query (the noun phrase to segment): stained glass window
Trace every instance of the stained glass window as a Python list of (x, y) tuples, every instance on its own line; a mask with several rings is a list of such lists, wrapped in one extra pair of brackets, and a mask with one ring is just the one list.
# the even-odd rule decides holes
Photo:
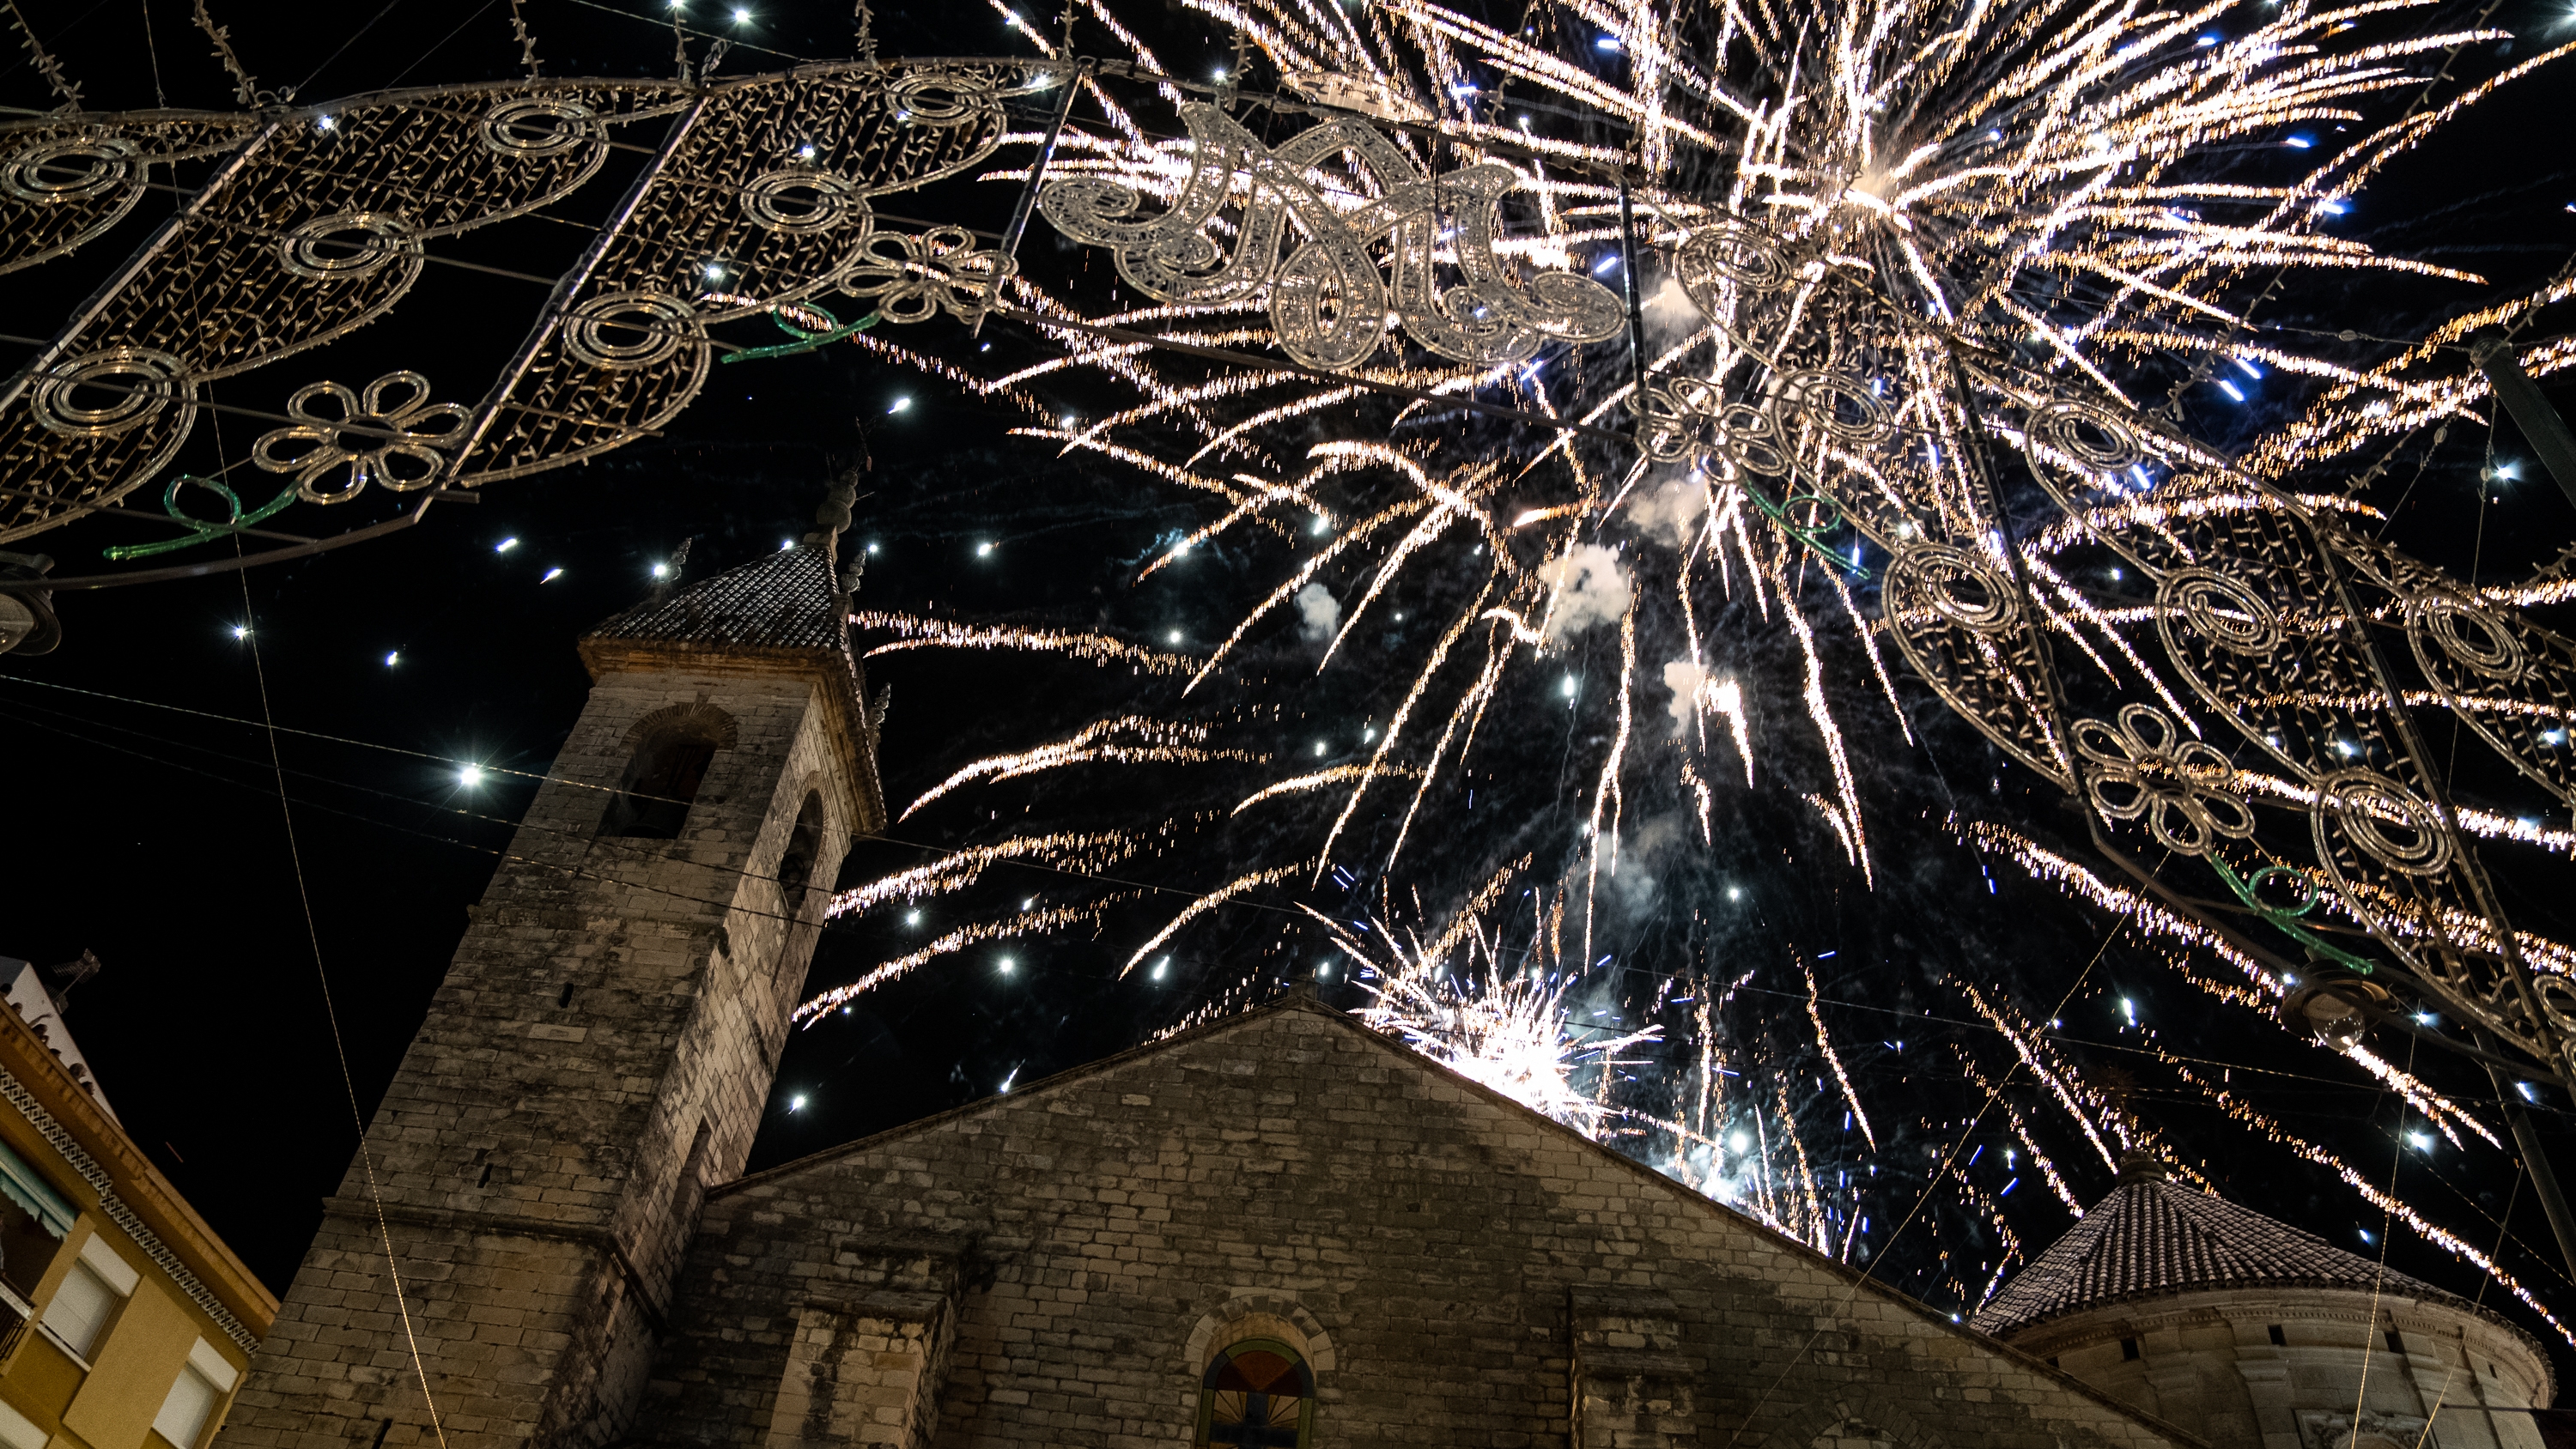
[(1310, 1449), (1314, 1387), (1311, 1369), (1297, 1350), (1278, 1340), (1252, 1339), (1235, 1343), (1215, 1356), (1203, 1379), (1195, 1442), (1199, 1449)]

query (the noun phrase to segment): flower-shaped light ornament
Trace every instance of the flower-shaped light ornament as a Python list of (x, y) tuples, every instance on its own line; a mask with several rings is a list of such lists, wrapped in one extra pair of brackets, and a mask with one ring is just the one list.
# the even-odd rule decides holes
[(844, 294), (872, 302), (878, 314), (891, 322), (909, 324), (929, 319), (942, 309), (965, 319), (1000, 301), (1001, 286), (1016, 269), (998, 250), (976, 250), (973, 233), (942, 225), (917, 237), (897, 232), (875, 232), (860, 246), (858, 263), (850, 268), (840, 285)]
[(2144, 820), (2155, 841), (2175, 851), (2196, 856), (2208, 854), (2218, 837), (2245, 839), (2252, 834), (2256, 823), (2248, 805), (2226, 789), (2237, 773), (2223, 754), (2205, 742), (2186, 738), (2172, 721), (2153, 707), (2133, 703), (2120, 709), (2116, 725), (2097, 719), (2079, 719), (2069, 729), (2075, 749), (2092, 767), (2084, 772), (2085, 789), (2096, 807), (2112, 819)]
[(361, 395), (332, 381), (308, 385), (292, 395), (286, 411), (297, 423), (262, 435), (253, 446), (253, 461), (266, 472), (297, 474), (298, 496), (320, 505), (349, 501), (375, 481), (394, 491), (417, 490), (434, 482), (445, 465), (443, 454), (461, 442), (471, 417), (464, 405), (429, 403), (430, 386), (423, 375), (406, 370), (389, 373), (368, 384)]

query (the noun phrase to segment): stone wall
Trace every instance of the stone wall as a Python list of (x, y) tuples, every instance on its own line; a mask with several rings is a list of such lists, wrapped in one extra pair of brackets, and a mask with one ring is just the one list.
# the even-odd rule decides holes
[[(864, 1305), (909, 1300), (919, 1342), (949, 1332), (935, 1424), (860, 1440), (893, 1448), (1173, 1449), (1191, 1442), (1202, 1369), (1234, 1337), (1279, 1337), (1304, 1350), (1317, 1375), (1316, 1449), (1673, 1449), (1688, 1443), (1749, 1449), (2078, 1449), (2172, 1445), (2177, 1438), (2076, 1383), (1448, 1072), (1309, 1001), (1291, 1001), (717, 1190), (679, 1283), (679, 1306), (637, 1432), (651, 1444), (791, 1446), (829, 1442), (862, 1411), (890, 1430), (919, 1397), (940, 1366), (893, 1331), (899, 1316)], [(882, 1373), (829, 1389), (816, 1371), (818, 1323), (888, 1342)]]
[(2122, 1400), (2192, 1431), (2219, 1449), (2483, 1449), (2541, 1449), (2529, 1414), (2487, 1411), (2545, 1406), (2552, 1390), (2549, 1364), (2518, 1329), (2443, 1301), (2310, 1287), (2251, 1287), (2197, 1292), (2112, 1304), (2042, 1322), (2014, 1334), (2014, 1343)]
[[(218, 1442), (223, 1447), (395, 1445), (434, 1440), (410, 1346), (416, 1341), (447, 1443), (456, 1448), (601, 1443), (622, 1427), (669, 1309), (669, 1283), (707, 1185), (739, 1174), (756, 1127), (855, 808), (815, 683), (748, 670), (655, 671), (602, 678), (517, 833), (375, 1118)], [(594, 837), (646, 716), (677, 706), (713, 707), (730, 719), (731, 743), (715, 755), (679, 840)], [(789, 902), (773, 875), (801, 803), (818, 787), (833, 815), (811, 889)], [(389, 1236), (410, 1307), (408, 1325), (393, 1299), (384, 1244)]]

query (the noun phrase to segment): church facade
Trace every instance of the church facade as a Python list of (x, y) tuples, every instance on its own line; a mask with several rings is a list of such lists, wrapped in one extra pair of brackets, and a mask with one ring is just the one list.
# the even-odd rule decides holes
[[(2178, 1442), (2118, 1403), (1392, 1042), (1309, 998), (1300, 997), (724, 1187), (710, 1196), (635, 1437), (649, 1445), (1124, 1446), (1619, 1449), (1743, 1445), (2090, 1449)], [(1271, 1388), (1233, 1369), (1255, 1354)]]
[[(843, 626), (856, 577), (835, 571), (844, 495), (802, 545), (618, 615), (581, 643), (595, 689), (494, 880), (217, 1438), (218, 1449), (696, 1446), (1055, 1449), (2199, 1449), (2154, 1404), (1963, 1326), (1401, 1047), (1304, 995), (1186, 1032), (1041, 1083), (748, 1178), (741, 1174), (847, 841), (882, 824), (872, 712)], [(2506, 1432), (2457, 1443), (2440, 1428), (2421, 1449), (2534, 1449)], [(2519, 1381), (2546, 1403), (2546, 1361)]]

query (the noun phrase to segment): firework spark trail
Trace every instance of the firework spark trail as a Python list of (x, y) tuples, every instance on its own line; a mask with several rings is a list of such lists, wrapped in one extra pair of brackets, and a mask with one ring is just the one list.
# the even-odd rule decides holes
[(2150, 935), (2162, 935), (2203, 950), (2238, 967), (2268, 998), (2277, 999), (2287, 990), (2264, 966), (2197, 922), (2177, 914), (2137, 892), (2107, 882), (2086, 867), (2046, 849), (2007, 827), (1977, 821), (1964, 827), (1966, 836), (2003, 854), (2038, 878), (2052, 881), (2120, 917)]
[(1074, 924), (1098, 922), (1114, 904), (1141, 896), (1143, 892), (1120, 892), (1078, 905), (1036, 908), (1014, 916), (968, 924), (943, 936), (924, 947), (874, 967), (855, 982), (813, 996), (796, 1008), (790, 1020), (806, 1020), (809, 1026), (832, 1008), (899, 978), (926, 963), (978, 943), (1048, 933)]
[(1025, 861), (1086, 873), (1103, 869), (1134, 853), (1133, 839), (1113, 831), (1016, 837), (992, 845), (959, 850), (926, 865), (892, 873), (835, 896), (826, 911), (827, 919), (864, 911), (893, 899), (913, 900), (963, 890), (977, 883), (985, 870), (996, 864)]
[(2049, 1155), (2037, 1145), (2030, 1128), (2019, 1107), (2000, 1093), (2000, 1089), (1968, 1054), (1954, 1045), (1953, 1049), (1969, 1079), (1979, 1088), (1984, 1100), (1991, 1101), (2003, 1111), (2021, 1148), (2040, 1169), (2052, 1193), (2078, 1220), (2086, 1214), (2085, 1205), (2078, 1199)]
[[(1789, 797), (1806, 796), (1877, 887), (1819, 630), (1834, 606), (1805, 596), (1812, 557), (1739, 481), (1713, 476), (1669, 537), (1645, 516), (1665, 479), (1572, 431), (1481, 432), (1432, 405), (1362, 408), (1364, 379), (1598, 424), (1627, 407), (1633, 377), (1621, 348), (1553, 345), (1524, 364), (1454, 365), (1391, 339), (1340, 383), (1252, 367), (1192, 371), (1148, 346), (1039, 322), (1064, 357), (985, 381), (871, 335), (858, 341), (1026, 412), (1039, 436), (1068, 453), (1141, 472), (1215, 520), (1183, 530), (1186, 547), (1310, 548), (1203, 662), (1101, 636), (1080, 645), (953, 636), (960, 647), (1030, 649), (1190, 676), (1188, 690), (1268, 689), (1234, 719), (1302, 714), (1303, 666), (1266, 629), (1318, 584), (1331, 597), (1330, 676), (1315, 697), (1397, 721), (1366, 760), (1274, 782), (1217, 766), (1160, 831), (1115, 833), (1172, 847), (1201, 821), (1245, 818), (1237, 891), (1278, 861), (1364, 852), (1416, 875), (1428, 943), (1385, 928), (1365, 943), (1296, 899), (1337, 949), (1385, 975), (1377, 1007), (1434, 1057), (1521, 1062), (1502, 1073), (1592, 1131), (1616, 1120), (1710, 1148), (1703, 1187), (1720, 1180), (1730, 1106), (1760, 1149), (1741, 1165), (1746, 1204), (1824, 1245), (1811, 1136), (1826, 1172), (1844, 1163), (1830, 1133), (1802, 1132), (1828, 1098), (1792, 1099), (1776, 1061), (1722, 1041), (1733, 1027), (1703, 998), (1693, 1109), (1608, 1101), (1607, 1069), (1586, 1094), (1561, 1015), (1572, 981), (1603, 991), (1644, 971), (1669, 988), (1671, 964), (1624, 956), (1618, 972), (1590, 975), (1596, 926), (1614, 897), (1589, 909), (1607, 834), (1614, 872), (1623, 820), (1695, 801), (1709, 853), (1731, 848), (1705, 774), (1709, 712), (1722, 714), (1751, 786), (1756, 726), (1799, 748), (1775, 753), (1762, 776)], [(2225, 9), (2085, 8), (2072, 0), (2005, 0), (1972, 7), (1838, 0), (1821, 13), (1724, 6), (1722, 45), (1665, 7), (1583, 0), (1569, 13), (1617, 39), (1618, 67), (1505, 32), (1423, 0), (1392, 0), (1354, 14), (1322, 0), (1185, 0), (1186, 7), (1240, 32), (1284, 77), (1337, 75), (1378, 89), (1446, 139), (1399, 132), (1395, 142), (1429, 176), (1500, 160), (1525, 178), (1494, 252), (1523, 289), (1551, 272), (1579, 274), (1617, 256), (1617, 190), (1608, 171), (1643, 149), (1647, 174), (1632, 184), (1652, 265), (1722, 218), (1754, 217), (1836, 264), (1865, 270), (1908, 317), (1948, 319), (1959, 341), (2039, 359), (2033, 373), (2153, 399), (2173, 362), (2230, 359), (2321, 385), (2311, 413), (2245, 455), (2263, 477), (2336, 456), (2353, 437), (2471, 413), (2487, 398), (2482, 378), (2458, 363), (2467, 328), (2370, 369), (2277, 334), (2247, 342), (2244, 282), (2280, 268), (2353, 275), (2370, 270), (2446, 271), (2379, 255), (2328, 230), (2329, 205), (2433, 131), (2430, 114), (2310, 156), (2280, 140), (2297, 125), (2353, 124), (2373, 96), (2415, 83), (2409, 57), (2459, 43), (2466, 31), (2336, 51), (2322, 38), (2365, 6), (2285, 11), (2201, 48), (2197, 34)], [(1452, 828), (1475, 787), (1520, 811), (1525, 755), (1505, 753), (1604, 643), (1559, 625), (1564, 589), (1545, 576), (1578, 546), (1615, 551), (1627, 588), (1616, 700), (1592, 690), (1579, 702), (1587, 752), (1557, 770), (1556, 814), (1472, 823), (1552, 877), (1532, 888), (1525, 965), (1566, 974), (1543, 990), (1527, 977), (1494, 986), (1525, 998), (1461, 1007), (1459, 950), (1502, 975), (1502, 929), (1474, 923), (1492, 900), (1491, 857)], [(2248, 487), (2106, 489), (2083, 517), (2060, 518), (2021, 539), (2049, 639), (2078, 646), (2117, 688), (2138, 681), (2195, 735), (2193, 698), (2138, 644), (2162, 622), (2158, 609), (2094, 603), (2081, 552), (2103, 536), (2182, 538), (2280, 507)], [(1929, 499), (1918, 519), (2002, 555), (1977, 518), (1955, 411), (1920, 401), (1939, 392), (1948, 354), (1917, 339), (1891, 345), (1923, 457), (1882, 464), (1825, 444), (1798, 476), (1837, 477), (1900, 514), (1906, 498)], [(1950, 828), (2129, 925), (2199, 990), (2267, 1012), (2282, 989), (2222, 936), (1998, 825)], [(1148, 136), (1096, 77), (1065, 140), (1065, 175), (1131, 187), (1149, 205), (1170, 206), (1192, 176), (1186, 143)], [(1646, 363), (1717, 383), (1748, 356), (1726, 319), (1655, 302)], [(1265, 300), (1113, 309), (1113, 322), (1179, 341), (1252, 350), (1270, 336)], [(2029, 1034), (2004, 1031), (2106, 1162), (2101, 1122), (2125, 1140), (2136, 1128)], [(1680, 659), (1699, 671), (1671, 744), (1633, 729), (1637, 661)], [(1514, 77), (1512, 97), (1605, 118), (1576, 139), (1497, 124), (1451, 85)], [(1918, 1128), (1909, 1107), (1872, 1116), (1829, 1041), (1808, 967), (1811, 1024), (1872, 1154), (1902, 1154)], [(1901, 732), (1911, 737), (1863, 584), (1819, 563)], [(1361, 616), (1408, 608), (1425, 591), (1451, 623), (1397, 656), (1357, 648)], [(1716, 678), (1727, 629), (1785, 624), (1803, 679), (1791, 684), (1787, 652)], [(2461, 811), (2469, 833), (2576, 852), (2576, 838), (2509, 812)], [(1460, 664), (1461, 620), (1487, 622), (1484, 660), (1415, 737), (1435, 675)], [(1381, 194), (1388, 179), (1338, 161), (1306, 178), (1345, 215)], [(1041, 380), (1084, 378), (1118, 394), (1079, 425), (1034, 397)], [(1013, 279), (1022, 308), (1044, 319), (1100, 321), (1070, 288)], [(966, 889), (981, 867), (940, 862), (870, 899)], [(2300, 169), (2282, 184), (2249, 187), (2235, 164), (2203, 164), (2255, 146)], [(2486, 1135), (2471, 1118), (2411, 1077), (2381, 1075), (2430, 1119)], [(1201, 897), (1177, 918), (1108, 927), (1160, 948), (1220, 906)], [(1363, 796), (1381, 778), (1416, 781), (1400, 821), (1363, 822)], [(2014, 1136), (2060, 1201), (2080, 1213), (2073, 1186), (2014, 1114)], [(940, 786), (939, 807), (1017, 772), (994, 760)], [(1382, 904), (1416, 884), (1336, 873), (1336, 885)], [(2296, 786), (2272, 775), (2230, 787), (2297, 811)], [(2532, 936), (2526, 953), (2544, 970), (2576, 970), (2576, 950)], [(1248, 176), (1205, 233), (1234, 247)], [(1766, 707), (1798, 689), (1822, 749), (1807, 750), (1803, 725)], [(1160, 66), (1099, 0), (1095, 14), (1139, 64)], [(2523, 319), (2576, 290), (2509, 301), (2487, 323)], [(2576, 346), (2534, 345), (2525, 364), (2541, 370), (2576, 362)], [(1820, 269), (1801, 276), (1790, 315), (1821, 305)], [(1243, 983), (1216, 982), (1207, 1011), (1252, 1000)], [(1972, 1220), (1999, 1208), (1965, 1187), (1953, 1205)], [(1806, 1200), (1769, 1159), (1794, 1148)], [(2302, 496), (2297, 506), (2366, 517), (2357, 504)], [(2467, 918), (2437, 924), (2470, 944), (2489, 929)], [(1582, 910), (1580, 959), (1567, 958), (1568, 910)], [(2209, 980), (2197, 960), (2243, 972), (2245, 987)], [(1986, 662), (2018, 690), (2021, 678), (1980, 639)], [(2052, 458), (2046, 443), (1998, 430), (2010, 446)], [(1190, 735), (1190, 748), (1234, 748), (1231, 737)], [(2179, 478), (2191, 455), (2154, 456)]]
[(1835, 1052), (1821, 1012), (1817, 986), (1811, 966), (1802, 955), (1798, 962), (1807, 987), (1807, 1010), (1816, 1032), (1816, 1040), (1842, 1091), (1844, 1098), (1872, 1151), (1878, 1147), (1876, 1136), (1865, 1109), (1852, 1085), (1839, 1055)]
[[(1372, 773), (1369, 765), (1338, 765), (1319, 771), (1294, 777), (1265, 786), (1233, 807), (1229, 814), (1239, 814), (1257, 804), (1281, 796), (1318, 790), (1346, 781), (1359, 779)], [(1409, 777), (1422, 772), (1410, 766), (1389, 764), (1377, 769), (1374, 773)]]
[(1243, 875), (1194, 900), (1135, 952), (1120, 969), (1119, 974), (1122, 978), (1144, 958), (1184, 928), (1190, 921), (1262, 886), (1299, 874), (1307, 868), (1303, 861), (1289, 865)]
[(2576, 1337), (2526, 1286), (2472, 1244), (2422, 1217), (2413, 1207), (2385, 1192), (2331, 1152), (2292, 1133), (2233, 1094), (2222, 1084), (2210, 1084), (2179, 1059), (2159, 1051), (2167, 1066), (2189, 1084), (2199, 1089), (2231, 1116), (2298, 1156), (2333, 1172), (2369, 1204), (2399, 1219), (2428, 1241), (2473, 1264), (2517, 1297), (2574, 1348)]
[(1975, 1008), (2013, 1047), (2023, 1062), (2040, 1082), (2047, 1087), (2108, 1167), (2117, 1168), (2117, 1156), (2096, 1131), (2090, 1114), (2058, 1072), (2051, 1067), (2031, 1040), (2003, 1012), (1988, 1004), (1985, 998), (1973, 985), (1959, 981), (1958, 987)]
[(1057, 654), (1098, 664), (1127, 663), (1152, 674), (1179, 674), (1201, 664), (1190, 656), (1153, 650), (1105, 635), (1003, 626), (981, 626), (884, 611), (861, 611), (850, 614), (849, 623), (855, 629), (896, 633), (904, 638), (866, 650), (862, 657), (871, 658), (907, 650), (930, 648), (993, 649)]
[[(1091, 723), (1069, 738), (1028, 750), (972, 761), (915, 799), (897, 818), (907, 818), (958, 787), (974, 781), (1013, 779), (1046, 770), (1092, 763), (1264, 763), (1268, 757), (1234, 749), (1210, 749), (1198, 747), (1210, 732), (1208, 727), (1173, 723), (1148, 717), (1130, 716)], [(1124, 741), (1114, 738), (1121, 734), (1137, 737)]]
[(2452, 1124), (2464, 1127), (2493, 1147), (2502, 1148), (2502, 1141), (2483, 1124), (2409, 1074), (2382, 1059), (2365, 1046), (2356, 1044), (2341, 1053), (2386, 1083), (2440, 1131), (2455, 1148), (2463, 1145)]

